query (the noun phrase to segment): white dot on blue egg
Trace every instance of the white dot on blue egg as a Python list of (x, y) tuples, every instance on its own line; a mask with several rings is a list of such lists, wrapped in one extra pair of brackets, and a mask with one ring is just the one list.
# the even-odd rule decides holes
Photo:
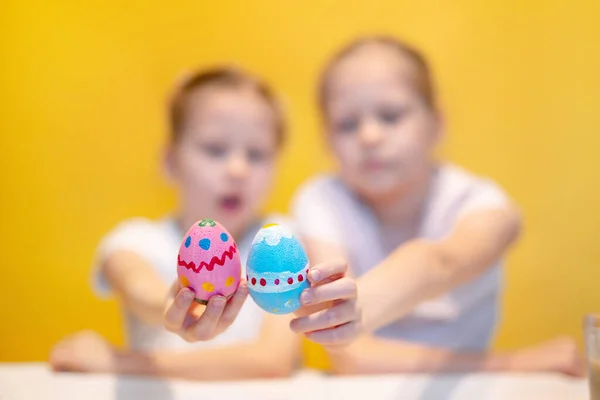
[(204, 238), (199, 241), (199, 245), (202, 249), (207, 250), (210, 248), (211, 243), (209, 239), (208, 238)]
[(191, 236), (188, 236), (185, 242), (185, 247), (188, 248), (189, 248), (189, 247), (191, 244), (191, 240), (192, 240)]
[(223, 242), (227, 242), (228, 238), (228, 235), (224, 232), (220, 234), (220, 238)]

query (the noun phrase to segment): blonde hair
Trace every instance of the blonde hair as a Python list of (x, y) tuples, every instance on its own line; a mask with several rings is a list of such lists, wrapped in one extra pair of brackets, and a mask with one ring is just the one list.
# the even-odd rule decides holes
[(211, 87), (234, 89), (249, 89), (255, 93), (264, 100), (272, 110), (274, 114), (278, 146), (283, 143), (285, 134), (285, 127), (284, 114), (278, 100), (270, 88), (266, 83), (255, 76), (238, 68), (226, 66), (222, 66), (209, 69), (199, 70), (192, 73), (185, 77), (175, 90), (171, 97), (169, 107), (169, 125), (172, 142), (177, 142), (180, 137), (182, 129), (185, 124), (188, 111), (187, 107), (190, 96), (196, 91), (204, 88)]
[(335, 66), (342, 60), (366, 45), (381, 45), (396, 51), (398, 55), (406, 57), (414, 64), (416, 72), (415, 81), (417, 90), (427, 106), (432, 109), (437, 109), (437, 102), (435, 89), (429, 65), (424, 56), (416, 49), (404, 42), (396, 38), (388, 36), (367, 36), (356, 40), (347, 45), (337, 52), (327, 64), (322, 72), (318, 88), (318, 99), (319, 105), (324, 114), (326, 110), (326, 103), (332, 72)]

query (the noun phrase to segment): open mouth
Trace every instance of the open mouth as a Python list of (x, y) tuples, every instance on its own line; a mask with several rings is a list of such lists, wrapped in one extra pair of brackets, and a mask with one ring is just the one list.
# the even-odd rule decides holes
[(219, 202), (220, 208), (227, 212), (235, 212), (240, 210), (242, 206), (242, 200), (241, 196), (237, 195), (228, 195), (222, 197)]
[(386, 168), (387, 166), (388, 165), (384, 162), (379, 160), (367, 160), (363, 162), (363, 168), (368, 171), (378, 171)]

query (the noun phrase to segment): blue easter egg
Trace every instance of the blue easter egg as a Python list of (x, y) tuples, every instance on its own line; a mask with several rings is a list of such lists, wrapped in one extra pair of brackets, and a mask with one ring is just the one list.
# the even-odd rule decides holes
[(309, 265), (308, 258), (302, 246), (289, 229), (281, 225), (272, 224), (261, 228), (255, 237), (250, 250), (247, 263), (247, 275), (249, 294), (258, 306), (271, 314), (287, 314), (296, 310), (301, 306), (300, 295), (304, 289), (309, 287), (307, 276)]

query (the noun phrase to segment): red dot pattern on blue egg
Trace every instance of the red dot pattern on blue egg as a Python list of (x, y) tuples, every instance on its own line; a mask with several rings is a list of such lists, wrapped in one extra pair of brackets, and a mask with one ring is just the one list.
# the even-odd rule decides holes
[[(252, 285), (256, 285), (258, 283), (257, 282), (262, 286), (266, 286), (267, 282), (266, 279), (262, 278), (261, 277), (259, 281), (258, 282), (255, 276), (250, 281)], [(305, 278), (304, 277), (302, 274), (298, 275), (297, 279), (299, 282), (303, 282)], [(290, 276), (287, 280), (287, 283), (291, 285), (292, 284), (294, 283), (294, 279)], [(280, 284), (280, 279), (276, 278), (273, 282), (276, 286)], [(248, 276), (246, 276), (246, 280), (248, 281)]]

